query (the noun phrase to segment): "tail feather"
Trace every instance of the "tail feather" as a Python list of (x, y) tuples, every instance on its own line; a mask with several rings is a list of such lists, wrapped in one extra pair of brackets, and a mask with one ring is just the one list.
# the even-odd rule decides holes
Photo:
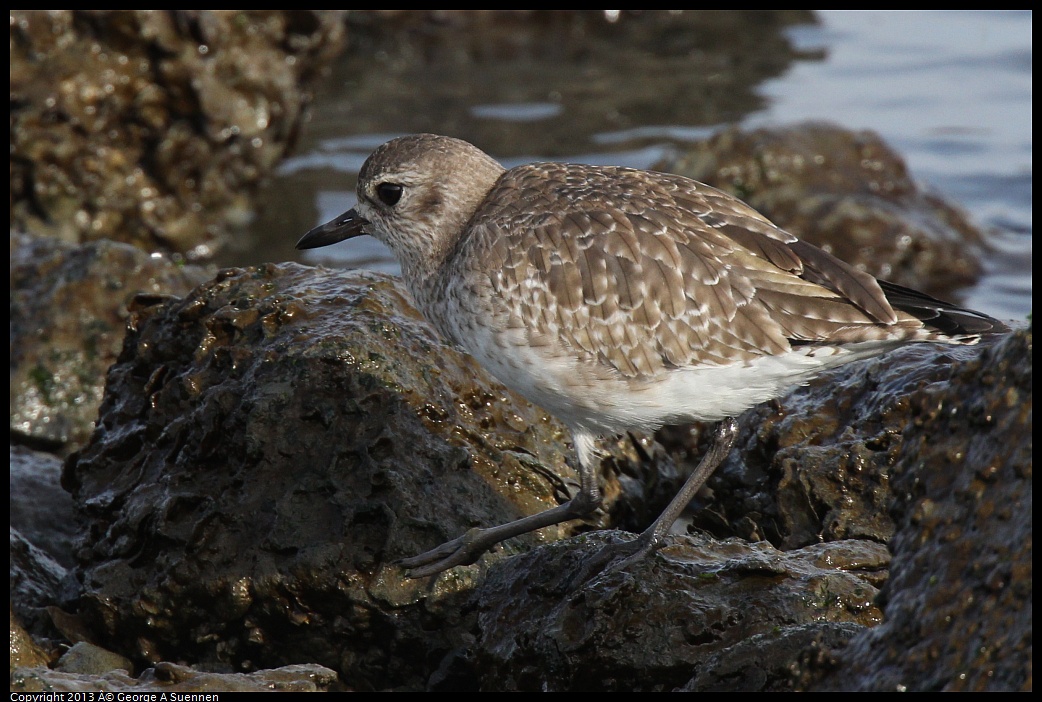
[(907, 313), (919, 319), (927, 328), (947, 337), (977, 337), (1009, 331), (1005, 324), (985, 314), (957, 306), (937, 299), (918, 291), (885, 281), (879, 280), (879, 284), (892, 307)]

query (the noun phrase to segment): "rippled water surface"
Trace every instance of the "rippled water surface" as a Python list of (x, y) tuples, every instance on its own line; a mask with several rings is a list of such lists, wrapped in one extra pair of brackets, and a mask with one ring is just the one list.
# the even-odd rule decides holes
[(428, 130), (469, 139), (509, 166), (533, 160), (565, 160), (649, 167), (666, 153), (735, 123), (750, 128), (787, 125), (804, 120), (828, 120), (849, 128), (875, 130), (907, 160), (915, 177), (966, 209), (988, 232), (992, 249), (986, 256), (987, 275), (962, 299), (968, 305), (1004, 318), (1023, 319), (1031, 308), (1031, 15), (1030, 11), (816, 11), (812, 16), (728, 13), (625, 16), (611, 24), (595, 14), (580, 18), (543, 18), (488, 27), (410, 27), (396, 32), (353, 30), (353, 48), (343, 57), (316, 97), (312, 118), (295, 154), (281, 168), (249, 233), (258, 240), (223, 257), (226, 265), (295, 259), (396, 271), (396, 267), (380, 244), (366, 238), (301, 255), (291, 247), (303, 231), (351, 207), (357, 170), (373, 147), (396, 135)]

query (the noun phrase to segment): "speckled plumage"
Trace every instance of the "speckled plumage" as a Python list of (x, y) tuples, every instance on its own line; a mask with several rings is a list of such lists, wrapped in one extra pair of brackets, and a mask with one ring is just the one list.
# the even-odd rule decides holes
[[(403, 278), (421, 310), (440, 333), (472, 354), (505, 384), (556, 415), (572, 429), (582, 468), (583, 493), (553, 516), (561, 521), (588, 513), (599, 501), (594, 472), (593, 439), (596, 435), (673, 422), (730, 418), (827, 368), (916, 340), (968, 344), (1003, 326), (991, 318), (871, 277), (780, 229), (750, 207), (723, 192), (681, 176), (622, 168), (539, 162), (507, 170), (468, 142), (432, 135), (417, 135), (393, 140), (375, 151), (360, 171), (357, 208), (306, 235), (297, 246), (308, 249), (367, 232), (387, 243), (402, 265)], [(528, 519), (473, 534), (405, 562), (423, 575), (472, 560), (494, 542), (556, 521)], [(657, 543), (661, 532), (643, 539)]]

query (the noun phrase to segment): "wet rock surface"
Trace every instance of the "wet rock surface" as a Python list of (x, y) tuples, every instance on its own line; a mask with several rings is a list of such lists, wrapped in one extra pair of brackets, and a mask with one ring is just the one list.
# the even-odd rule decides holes
[[(797, 631), (805, 637), (809, 627), (824, 632), (840, 621), (860, 625), (846, 630), (848, 635), (878, 622), (882, 614), (872, 602), (889, 560), (885, 546), (862, 541), (833, 542), (783, 553), (764, 543), (684, 537), (626, 572), (597, 576), (576, 590), (573, 580), (584, 560), (618, 532), (605, 532), (592, 536), (560, 542), (499, 564), (490, 571), (478, 594), (480, 636), (473, 650), (486, 689), (543, 691), (582, 690), (667, 691), (688, 681), (697, 670), (700, 680), (695, 689), (719, 685), (735, 672), (728, 669), (727, 652), (760, 635), (767, 642), (787, 639)], [(790, 674), (778, 674), (796, 661), (802, 649), (757, 645), (762, 667), (788, 682)], [(773, 688), (779, 681), (763, 678), (755, 689)], [(708, 659), (714, 657), (714, 668), (705, 667)]]
[(164, 663), (145, 671), (137, 678), (120, 668), (101, 673), (80, 673), (40, 668), (18, 668), (11, 672), (11, 692), (79, 692), (83, 693), (116, 692), (131, 694), (150, 692), (158, 693), (229, 692), (308, 692), (342, 690), (334, 671), (317, 665), (296, 665), (244, 674), (206, 672), (171, 663)]
[(343, 44), (342, 14), (316, 11), (147, 11), (73, 10), (44, 12), (29, 10), (11, 12), (11, 227), (76, 243), (105, 238), (132, 243), (142, 248), (208, 256), (231, 224), (249, 217), (249, 196), (285, 153), (300, 125), (308, 95), (301, 87)]
[(46, 608), (75, 592), (65, 590), (63, 586), (69, 575), (67, 570), (51, 558), (47, 552), (39, 548), (27, 539), (12, 526), (9, 532), (9, 570), (10, 606), (12, 633), (12, 648), (19, 636), (31, 634), (38, 637), (37, 645), (40, 650), (49, 652), (52, 647), (49, 640), (61, 638), (56, 635)]
[(18, 530), (23, 537), (43, 550), (49, 557), (66, 569), (75, 566), (74, 549), (82, 526), (69, 517), (74, 513), (74, 504), (71, 497), (60, 485), (62, 461), (49, 453), (35, 451), (21, 446), (11, 445), (9, 455), (10, 529)]
[(10, 667), (12, 671), (17, 668), (45, 668), (50, 661), (50, 657), (34, 639), (25, 630), (11, 607), (9, 620), (10, 660)]
[[(735, 536), (751, 540), (765, 539), (785, 551), (825, 541), (861, 538), (887, 544), (895, 531), (894, 517), (888, 506), (894, 497), (893, 468), (906, 450), (904, 432), (920, 420), (920, 407), (909, 399), (921, 393), (946, 387), (965, 364), (975, 363), (984, 347), (950, 347), (938, 345), (915, 345), (823, 374), (804, 387), (793, 389), (783, 400), (767, 403), (741, 415), (740, 449), (732, 452), (709, 482), (714, 502), (690, 515), (693, 525), (722, 537)], [(659, 434), (674, 455), (688, 455), (687, 461), (696, 460), (703, 448), (681, 443), (689, 434), (674, 435), (667, 428)], [(939, 434), (947, 445), (958, 447), (964, 437)], [(1021, 432), (1009, 440), (1030, 446), (1030, 433)], [(966, 396), (979, 400), (986, 389), (974, 387)], [(992, 406), (991, 411), (1005, 412), (1002, 406)]]
[(838, 656), (835, 670), (815, 684), (815, 689), (986, 691), (1032, 689), (1032, 655), (1032, 332), (1026, 329), (1006, 338), (971, 361), (953, 366), (950, 380), (907, 397), (911, 417), (901, 430), (901, 443), (892, 472), (893, 501), (889, 510), (897, 528), (890, 545), (893, 556), (891, 575), (881, 594), (880, 605), (887, 615), (880, 627), (858, 634)]
[[(595, 537), (572, 538), (496, 566), (479, 592), (482, 629), (475, 652), (494, 689), (666, 689), (678, 685), (685, 690), (1004, 690), (1031, 689), (1031, 331), (1022, 329), (981, 348), (957, 350), (919, 346), (834, 372), (742, 417), (744, 445), (739, 445), (688, 519), (708, 531), (727, 535), (729, 526), (749, 528), (748, 540), (768, 538), (784, 548), (778, 552), (765, 542), (676, 537), (671, 547), (625, 574), (594, 580), (575, 593), (566, 589)], [(808, 612), (809, 622), (768, 606), (791, 586), (804, 604), (834, 595), (828, 617)], [(819, 588), (805, 587), (791, 566), (811, 552), (825, 573), (843, 572), (855, 581), (808, 578)], [(735, 577), (714, 601), (709, 587), (720, 561)], [(690, 432), (675, 428), (659, 433), (668, 445)], [(715, 614), (720, 616), (699, 635), (687, 635)], [(686, 570), (675, 566), (687, 551), (692, 553)], [(668, 452), (685, 464), (682, 448)], [(677, 684), (687, 664), (690, 680)], [(742, 603), (742, 589), (750, 588), (751, 599)], [(777, 566), (758, 572), (757, 563)], [(894, 552), (889, 565), (884, 543)], [(756, 618), (770, 616), (770, 627)]]
[(83, 549), (81, 614), (120, 650), (142, 662), (185, 657), (210, 665), (269, 666), (316, 661), (340, 670), (349, 684), (361, 687), (422, 686), (423, 661), (434, 649), (459, 646), (461, 606), (469, 589), (492, 560), (565, 531), (552, 528), (432, 582), (405, 580), (393, 560), (420, 552), (475, 526), (498, 523), (558, 504), (576, 487), (575, 476), (564, 462), (566, 433), (540, 410), (512, 399), (468, 358), (441, 343), (386, 277), (285, 265), (224, 272), (183, 300), (143, 311), (109, 375), (109, 388), (91, 444), (68, 462), (64, 480), (90, 523)]
[[(476, 564), (421, 581), (406, 580), (393, 562), (478, 526), (494, 524), (562, 502), (575, 487), (564, 430), (543, 413), (509, 397), (474, 362), (438, 341), (389, 278), (374, 274), (336, 272), (287, 264), (224, 272), (186, 298), (140, 311), (120, 359), (110, 372), (109, 390), (92, 442), (68, 463), (64, 477), (90, 527), (80, 553), (83, 594), (76, 604), (89, 629), (143, 666), (171, 657), (188, 658), (204, 666), (267, 667), (310, 661), (336, 669), (345, 685), (360, 689), (669, 689), (680, 685), (709, 690), (736, 680), (749, 689), (804, 689), (832, 668), (832, 648), (886, 616), (872, 598), (886, 576), (886, 540), (900, 522), (878, 519), (893, 499), (889, 473), (905, 454), (901, 437), (921, 420), (919, 399), (975, 372), (988, 348), (907, 350), (851, 367), (742, 418), (748, 437), (691, 519), (710, 513), (710, 531), (737, 524), (747, 537), (778, 542), (681, 538), (637, 568), (568, 590), (582, 563), (604, 536), (580, 536), (517, 558), (505, 558), (570, 532), (565, 528), (508, 543)], [(737, 672), (724, 652), (739, 644), (751, 668)], [(632, 450), (613, 453), (611, 476), (641, 451)], [(993, 394), (1010, 382), (1005, 373), (982, 375)], [(807, 644), (814, 654), (778, 644), (771, 633)], [(1013, 433), (1001, 445), (1030, 447), (1030, 435)], [(728, 484), (743, 464), (752, 477), (744, 487)], [(608, 490), (620, 502), (635, 495), (616, 484)], [(980, 392), (969, 383), (958, 391), (971, 404)], [(926, 427), (918, 430), (939, 446), (949, 441)], [(696, 455), (662, 457), (683, 466)], [(795, 468), (808, 453), (808, 476)], [(813, 393), (826, 391), (839, 398), (824, 402)], [(1009, 403), (987, 410), (996, 417)]]
[(196, 266), (179, 266), (166, 256), (153, 256), (126, 244), (105, 240), (76, 245), (62, 243), (54, 238), (12, 233), (10, 237), (10, 325), (11, 433), (18, 441), (63, 455), (80, 446), (91, 434), (103, 392), (106, 372), (120, 350), (129, 314), (128, 307), (138, 295), (183, 295), (210, 275)]

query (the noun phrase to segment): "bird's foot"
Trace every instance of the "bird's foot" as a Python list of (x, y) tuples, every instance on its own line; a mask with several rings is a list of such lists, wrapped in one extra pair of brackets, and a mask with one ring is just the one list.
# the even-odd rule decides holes
[(486, 551), (500, 539), (489, 539), (490, 529), (472, 528), (461, 536), (416, 556), (399, 560), (396, 564), (408, 570), (406, 577), (413, 579), (434, 575), (456, 566), (473, 564)]
[(461, 536), (422, 554), (401, 560), (396, 563), (407, 569), (407, 578), (418, 578), (434, 575), (455, 566), (473, 564), (483, 553), (499, 542), (572, 519), (585, 517), (600, 505), (598, 494), (580, 493), (570, 501), (551, 509), (491, 528), (472, 528)]
[(595, 577), (621, 572), (652, 554), (664, 545), (664, 540), (649, 531), (630, 541), (607, 544), (585, 563), (577, 575), (572, 578), (570, 587), (573, 591)]

